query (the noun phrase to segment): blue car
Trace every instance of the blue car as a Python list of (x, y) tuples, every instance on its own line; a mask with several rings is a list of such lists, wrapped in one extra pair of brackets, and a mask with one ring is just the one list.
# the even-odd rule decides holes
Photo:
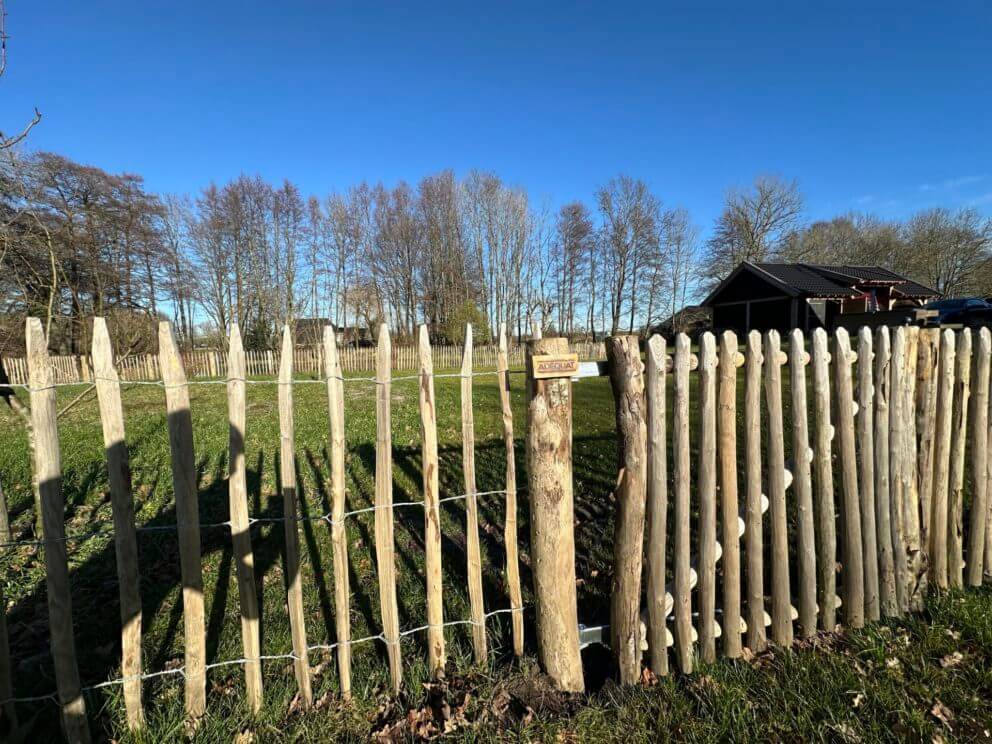
[(992, 326), (992, 304), (983, 299), (974, 297), (970, 298), (955, 298), (932, 301), (925, 306), (926, 309), (936, 310), (939, 315), (933, 320), (940, 324), (958, 324), (969, 327)]

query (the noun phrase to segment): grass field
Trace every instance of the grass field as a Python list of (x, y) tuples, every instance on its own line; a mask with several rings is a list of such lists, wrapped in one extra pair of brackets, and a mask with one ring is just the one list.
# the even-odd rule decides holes
[[(467, 626), (448, 629), (449, 666), (446, 684), (428, 685), (423, 634), (404, 636), (405, 691), (399, 701), (390, 700), (383, 644), (371, 641), (353, 647), (353, 703), (339, 702), (334, 652), (313, 653), (315, 710), (302, 713), (294, 703), (295, 684), (289, 660), (265, 663), (265, 709), (253, 719), (243, 702), (241, 668), (235, 664), (210, 671), (207, 715), (193, 730), (184, 722), (181, 677), (158, 677), (144, 686), (148, 727), (140, 740), (157, 741), (192, 735), (200, 741), (276, 741), (364, 740), (375, 734), (399, 741), (442, 733), (465, 739), (713, 740), (778, 738), (792, 740), (976, 739), (992, 726), (992, 591), (933, 597), (923, 617), (880, 624), (846, 636), (824, 635), (795, 649), (705, 668), (691, 679), (646, 680), (646, 685), (622, 690), (610, 682), (604, 649), (592, 647), (586, 651), (588, 697), (557, 694), (537, 672), (534, 658), (525, 496), (521, 498), (520, 528), (528, 642), (524, 660), (511, 658), (508, 614), (490, 618), (490, 664), (473, 666)], [(617, 472), (612, 397), (605, 379), (592, 379), (575, 385), (576, 540), (580, 622), (607, 622), (611, 575), (612, 491)], [(70, 542), (74, 618), (80, 668), (84, 686), (119, 676), (119, 620), (112, 539), (103, 536)], [(41, 556), (35, 549), (17, 548), (1, 555), (18, 697), (54, 691)], [(145, 667), (149, 673), (182, 665), (183, 643), (178, 550), (174, 532), (145, 532), (139, 536)], [(126, 387), (124, 403), (139, 524), (175, 524), (163, 391), (159, 387)], [(94, 400), (73, 407), (60, 422), (68, 533), (89, 533), (95, 520), (110, 520), (100, 425)], [(227, 520), (227, 422), (223, 385), (197, 385), (191, 391), (202, 523)], [(241, 658), (238, 595), (227, 528), (208, 528), (202, 534), (209, 664)], [(277, 517), (283, 510), (277, 487), (278, 418), (275, 385), (249, 385), (247, 448), (250, 514)], [(329, 513), (326, 397), (323, 385), (296, 386), (297, 464), (303, 517)], [(279, 522), (253, 526), (253, 544), (261, 597), (263, 655), (291, 651), (282, 572), (283, 525)], [(300, 527), (309, 644), (334, 642), (333, 583), (329, 525), (305, 520)], [(345, 386), (349, 510), (371, 504), (374, 463), (374, 385), (353, 380)], [(397, 567), (401, 630), (425, 623), (422, 509), (417, 505), (396, 508)], [(371, 512), (348, 519), (353, 639), (378, 634), (380, 627)], [(420, 432), (415, 381), (399, 381), (393, 388), (394, 501), (420, 501)], [(31, 538), (30, 469), (24, 432), (6, 409), (0, 409), (0, 474), (15, 521), (15, 538)], [(502, 489), (505, 457), (494, 376), (475, 379), (478, 490)], [(468, 619), (463, 501), (442, 503), (445, 620)], [(437, 388), (442, 498), (462, 493), (458, 379), (439, 378)], [(486, 610), (508, 607), (503, 568), (503, 496), (479, 499)], [(101, 736), (129, 742), (119, 687), (110, 687), (87, 695), (88, 709)], [(50, 702), (19, 706), (23, 733), (46, 738), (56, 733), (56, 708)], [(523, 405), (520, 376), (513, 378), (518, 470), (523, 487)], [(60, 405), (72, 399), (80, 388), (60, 390)]]

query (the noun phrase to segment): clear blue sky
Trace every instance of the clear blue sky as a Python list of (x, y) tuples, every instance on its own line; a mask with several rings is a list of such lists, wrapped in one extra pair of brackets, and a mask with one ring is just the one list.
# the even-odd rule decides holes
[(894, 218), (933, 204), (992, 208), (992, 7), (987, 0), (951, 2), (711, 3), (349, 3), (285, 1), (8, 0), (9, 69), (0, 83), (0, 125), (12, 132), (37, 104), (45, 116), (29, 143), (114, 171), (138, 172), (155, 191), (191, 192), (249, 171), (275, 181), (290, 177), (307, 193), (325, 194), (362, 180), (411, 181), (441, 169), (489, 169), (553, 203), (590, 198), (596, 186), (621, 171), (646, 179), (668, 205), (684, 205), (707, 231), (728, 186), (750, 182), (759, 172), (799, 179), (813, 218), (859, 208)]

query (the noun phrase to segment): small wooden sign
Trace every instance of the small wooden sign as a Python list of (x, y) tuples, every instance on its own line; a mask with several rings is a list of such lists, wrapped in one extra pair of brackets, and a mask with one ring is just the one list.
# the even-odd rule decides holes
[(578, 354), (567, 354), (537, 355), (532, 357), (533, 369), (533, 378), (538, 379), (544, 379), (566, 377), (573, 377), (579, 370)]

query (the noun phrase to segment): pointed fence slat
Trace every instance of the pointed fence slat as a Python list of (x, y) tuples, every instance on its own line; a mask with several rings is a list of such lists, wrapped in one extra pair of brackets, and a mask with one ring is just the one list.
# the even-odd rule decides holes
[(379, 331), (376, 359), (376, 421), (375, 528), (376, 554), (384, 641), (387, 647), (393, 692), (398, 694), (402, 681), (402, 662), (399, 631), (398, 604), (396, 591), (393, 498), (391, 411), (391, 344), (387, 324), (382, 324)]
[(142, 665), (141, 642), (142, 611), (135, 525), (135, 516), (128, 448), (125, 442), (125, 431), (119, 379), (114, 364), (110, 338), (104, 318), (94, 318), (92, 345), (92, 353), (96, 374), (96, 388), (103, 434), (114, 525), (115, 551), (120, 602), (123, 689), (128, 726), (134, 731), (144, 724), (141, 683)]
[(890, 380), (890, 358), (891, 354), (889, 329), (883, 325), (875, 331), (874, 381), (874, 464), (876, 519), (879, 575), (879, 606), (881, 615), (887, 617), (896, 615), (898, 611), (895, 570), (893, 560), (892, 519), (889, 458), (890, 454), (889, 432)]
[(834, 435), (834, 427), (831, 422), (831, 407), (828, 338), (824, 328), (814, 329), (812, 342), (813, 388), (816, 427), (814, 453), (814, 459), (817, 493), (817, 524), (819, 552), (817, 557), (820, 619), (820, 628), (832, 632), (836, 625), (836, 567), (837, 557), (834, 489), (833, 485), (832, 442)]
[(966, 328), (961, 331), (956, 350), (953, 413), (951, 427), (950, 476), (948, 514), (948, 577), (950, 586), (958, 588), (963, 586), (964, 557), (963, 552), (963, 502), (965, 478), (965, 454), (967, 443), (967, 419), (969, 407), (972, 352), (972, 339), (971, 330)]
[(990, 364), (992, 360), (992, 334), (986, 326), (978, 332), (972, 381), (972, 412), (971, 417), (972, 499), (969, 525), (967, 561), (967, 578), (969, 586), (976, 587), (982, 585), (986, 539), (986, 514), (988, 510), (988, 461)]
[(817, 626), (816, 559), (812, 486), (807, 396), (806, 367), (810, 360), (805, 349), (805, 341), (802, 331), (795, 329), (790, 333), (790, 386), (792, 401), (793, 482), (792, 486), (796, 503), (797, 522), (797, 542), (799, 577), (799, 619), (802, 637), (808, 637), (814, 634)]
[(895, 573), (898, 616), (909, 610), (909, 571), (904, 511), (906, 483), (904, 475), (906, 468), (906, 431), (907, 417), (913, 415), (911, 408), (907, 413), (905, 390), (906, 376), (907, 335), (905, 326), (895, 329), (892, 340), (890, 370), (891, 379), (889, 394), (890, 497), (893, 557)]
[(793, 643), (793, 629), (791, 615), (787, 512), (786, 513), (784, 439), (781, 385), (781, 367), (783, 363), (779, 333), (773, 330), (766, 333), (764, 342), (766, 407), (768, 416), (768, 438), (767, 461), (771, 525), (772, 617), (772, 639), (777, 645), (787, 648)]
[(864, 572), (865, 614), (868, 621), (877, 621), (880, 617), (879, 580), (879, 552), (877, 538), (874, 457), (874, 406), (875, 394), (873, 376), (873, 341), (871, 329), (863, 326), (859, 333), (858, 359), (858, 402), (857, 423), (858, 449), (858, 468)]
[(755, 654), (764, 651), (767, 646), (765, 622), (764, 592), (761, 458), (761, 390), (763, 357), (761, 334), (757, 331), (751, 331), (747, 336), (745, 362), (745, 408), (744, 412), (746, 485), (746, 513), (745, 550), (747, 567), (748, 625), (748, 646)]
[(699, 605), (697, 630), (699, 638), (701, 659), (708, 663), (715, 661), (716, 553), (716, 375), (717, 358), (715, 340), (712, 333), (706, 332), (700, 338), (699, 369), (699, 451), (697, 488), (699, 496), (699, 519), (698, 580), (697, 596)]
[(328, 325), (324, 329), (324, 359), (328, 406), (332, 510), (331, 532), (335, 593), (335, 615), (338, 669), (342, 699), (348, 700), (351, 696), (351, 648), (349, 568), (346, 530), (344, 519), (346, 502), (345, 479), (345, 443), (343, 377), (337, 351), (336, 336), (333, 327)]
[[(929, 557), (933, 549), (931, 533), (933, 518), (934, 477), (936, 448), (936, 433), (940, 356), (940, 333), (938, 329), (924, 329), (918, 332), (918, 343), (916, 377), (916, 410), (915, 417), (917, 437), (913, 438), (917, 445), (919, 456), (914, 463), (915, 471), (913, 483), (918, 494), (921, 515), (920, 520), (921, 542)], [(933, 565), (928, 561), (928, 568)]]
[(519, 657), (523, 654), (524, 637), (522, 593), (520, 577), (517, 530), (517, 500), (514, 434), (509, 382), (509, 364), (505, 323), (500, 330), (497, 383), (499, 388), (504, 443), (506, 454), (504, 534), (508, 591), (512, 613), (512, 627), (514, 654)]
[(650, 666), (653, 673), (660, 676), (668, 674), (668, 661), (666, 617), (666, 536), (668, 502), (666, 428), (666, 381), (667, 359), (665, 338), (655, 334), (649, 341), (646, 358), (647, 455), (647, 515), (646, 588), (648, 619), (648, 643), (650, 651)]
[(283, 327), (283, 341), (280, 365), (278, 390), (280, 429), (280, 483), (283, 500), (287, 597), (287, 603), (294, 656), (293, 666), (302, 706), (307, 709), (312, 703), (312, 691), (302, 590), (302, 581), (299, 549), (294, 410), (293, 405), (293, 341), (289, 324)]
[(245, 451), (246, 433), (246, 366), (242, 338), (237, 324), (232, 324), (230, 333), (227, 390), (229, 429), (229, 510), (231, 526), (232, 547), (234, 554), (239, 595), (242, 641), (244, 651), (246, 694), (250, 710), (257, 713), (262, 707), (263, 689), (260, 654), (259, 608), (256, 593), (254, 564), (247, 499), (247, 484)]
[(739, 354), (737, 336), (731, 331), (726, 331), (720, 336), (717, 436), (717, 448), (719, 467), (719, 489), (721, 508), (722, 535), (723, 611), (723, 641), (724, 655), (731, 659), (741, 655), (741, 619), (740, 548), (737, 455), (737, 381), (739, 362), (743, 361)]
[(172, 468), (173, 487), (175, 496), (183, 593), (185, 651), (186, 710), (191, 717), (200, 717), (205, 711), (205, 639), (204, 606), (197, 480), (194, 455), (192, 423), (187, 378), (170, 323), (164, 321), (159, 323), (159, 356), (166, 396)]
[(953, 329), (944, 329), (940, 335), (939, 370), (937, 380), (937, 404), (935, 433), (932, 502), (931, 508), (930, 545), (931, 578), (940, 590), (949, 587), (948, 570), (948, 524), (949, 508), (948, 499), (955, 365), (955, 338)]
[(29, 372), (31, 423), (34, 440), (34, 471), (41, 499), (47, 594), (52, 653), (64, 732), (69, 742), (86, 742), (90, 740), (84, 700), (81, 693), (72, 623), (72, 609), (66, 548), (60, 448), (57, 424), (57, 407), (54, 372), (47, 348), (47, 339), (39, 318), (28, 318), (26, 322), (27, 356)]
[(473, 647), (476, 663), (482, 663), (487, 657), (487, 639), (482, 577), (482, 562), (479, 538), (475, 456), (475, 441), (473, 403), (473, 341), (471, 324), (467, 324), (463, 351), (460, 384), (463, 472), (465, 486), (467, 571), (472, 627)]
[(689, 396), (690, 386), (690, 342), (686, 335), (681, 333), (676, 337), (674, 359), (673, 447), (674, 505), (674, 621), (676, 653), (680, 670), (684, 673), (691, 673), (693, 667), (691, 613), (690, 555), (690, 434)]
[(920, 413), (914, 414), (914, 401), (923, 402), (923, 397), (917, 398), (916, 391), (919, 357), (918, 353), (920, 333), (919, 327), (908, 327), (906, 341), (905, 410), (907, 414), (905, 438), (903, 503), (904, 511), (903, 522), (905, 531), (909, 586), (909, 607), (914, 611), (922, 611), (928, 576), (926, 550), (923, 533), (921, 515), (920, 481), (918, 475), (917, 423)]

